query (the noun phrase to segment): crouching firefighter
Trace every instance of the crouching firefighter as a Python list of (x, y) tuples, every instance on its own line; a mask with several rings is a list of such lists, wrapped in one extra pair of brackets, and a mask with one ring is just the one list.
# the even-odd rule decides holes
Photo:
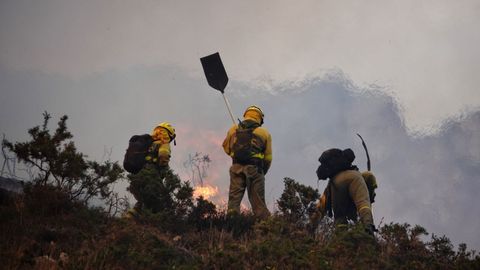
[(237, 125), (232, 126), (228, 132), (223, 144), (224, 152), (232, 157), (232, 165), (229, 170), (230, 176), (230, 183), (228, 205), (228, 214), (240, 213), (240, 205), (246, 188), (248, 193), (248, 197), (254, 214), (258, 218), (262, 219), (268, 217), (270, 214), (265, 202), (265, 176), (270, 167), (272, 159), (272, 147), (271, 136), (267, 129), (261, 127), (263, 123), (264, 115), (261, 109), (256, 106), (249, 106), (244, 113), (244, 119)]
[(364, 176), (370, 181), (376, 182), (374, 175), (370, 172), (360, 173), (357, 166), (351, 164), (355, 158), (354, 152), (350, 149), (341, 150), (334, 148), (323, 152), (319, 159), (320, 165), (316, 172), (319, 180), (329, 180), (328, 184), (320, 200), (319, 207), (320, 212), (325, 213), (334, 218), (335, 224), (342, 226), (347, 224), (348, 220), (357, 221), (358, 217), (368, 233), (373, 235), (376, 230), (374, 224), (371, 206), (375, 195), (374, 191), (371, 195)]

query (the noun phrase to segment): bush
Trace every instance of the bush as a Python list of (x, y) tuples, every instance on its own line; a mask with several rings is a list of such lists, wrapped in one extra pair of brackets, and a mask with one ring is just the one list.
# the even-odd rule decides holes
[(130, 182), (128, 189), (134, 196), (137, 201), (136, 209), (138, 213), (137, 216), (139, 221), (157, 226), (168, 232), (181, 233), (194, 228), (200, 231), (212, 229), (223, 230), (233, 234), (234, 237), (238, 237), (250, 231), (255, 221), (254, 216), (250, 213), (244, 213), (227, 216), (225, 213), (217, 211), (216, 206), (211, 202), (200, 197), (194, 201), (193, 196), (193, 191), (188, 182), (183, 182), (171, 169), (167, 168), (161, 169), (154, 165), (148, 164), (137, 174), (129, 174), (128, 178)]
[(294, 179), (288, 178), (284, 178), (284, 190), (280, 198), (277, 202), (280, 212), (288, 221), (296, 224), (299, 226), (315, 226), (311, 222), (317, 209), (316, 207), (318, 200), (320, 197), (318, 190), (298, 183)]
[(58, 123), (58, 127), (52, 135), (48, 128), (48, 124), (51, 117), (47, 112), (45, 112), (42, 126), (37, 126), (28, 130), (31, 140), (24, 142), (17, 142), (14, 144), (5, 139), (2, 142), (2, 146), (15, 154), (18, 160), (26, 165), (33, 170), (34, 177), (33, 181), (36, 186), (51, 186), (61, 190), (67, 194), (70, 200), (80, 201), (86, 204), (93, 198), (108, 199), (113, 193), (112, 188), (112, 184), (123, 177), (123, 169), (115, 162), (106, 161), (102, 164), (92, 161), (88, 161), (82, 153), (77, 151), (75, 144), (70, 140), (74, 136), (68, 131), (66, 123), (68, 118), (65, 114)]
[(221, 215), (217, 212), (216, 205), (200, 196), (200, 197), (196, 199), (196, 203), (188, 217), (188, 223), (194, 226), (199, 231), (211, 228), (215, 225), (216, 221)]
[(188, 182), (182, 182), (178, 176), (169, 168), (160, 168), (152, 164), (148, 164), (137, 174), (129, 174), (128, 178), (130, 182), (128, 189), (134, 196), (137, 201), (137, 205), (136, 209), (141, 211), (145, 218), (147, 216), (158, 225), (163, 227), (168, 230), (181, 230), (185, 226), (187, 217), (192, 210), (193, 204), (193, 189)]
[[(62, 207), (62, 200), (70, 201), (56, 191), (39, 186), (26, 189), (25, 196), (14, 203), (0, 206), (0, 259), (6, 269), (28, 269), (39, 267), (38, 258), (47, 258), (64, 269), (203, 269), (401, 269), (479, 269), (480, 257), (463, 245), (455, 252), (448, 238), (432, 235), (431, 241), (423, 242), (421, 238), (429, 233), (422, 227), (394, 223), (381, 226), (375, 238), (365, 232), (361, 224), (335, 230), (330, 236), (324, 236), (330, 233), (319, 229), (314, 236), (306, 228), (291, 222), (282, 214), (274, 214), (270, 218), (256, 223), (251, 212), (228, 217), (222, 212), (217, 212), (213, 204), (199, 197), (186, 219), (165, 231), (159, 213), (146, 212), (140, 219), (125, 219), (110, 217), (97, 210), (78, 203), (73, 203)], [(47, 201), (38, 210), (35, 201)], [(70, 259), (65, 262), (61, 260), (62, 254), (67, 254)], [(180, 232), (174, 227), (183, 227)]]
[(285, 178), (285, 189), (278, 203), (280, 211), (267, 219), (257, 222), (251, 213), (227, 215), (202, 197), (193, 200), (191, 187), (188, 182), (183, 182), (170, 170), (161, 171), (150, 167), (136, 175), (130, 175), (130, 190), (145, 208), (136, 219), (124, 219), (110, 216), (98, 208), (89, 207), (86, 203), (90, 198), (110, 196), (109, 184), (119, 177), (122, 172), (115, 163), (99, 164), (85, 160), (83, 155), (77, 152), (72, 142), (65, 141), (72, 137), (66, 129), (66, 117), (62, 118), (54, 135), (50, 135), (47, 126), (49, 115), (45, 113), (44, 126), (29, 130), (33, 140), (23, 143), (2, 142), (23, 162), (37, 168), (37, 175), (34, 182), (25, 186), (24, 194), (5, 198), (0, 205), (0, 260), (4, 269), (229, 269), (480, 269), (480, 258), (475, 251), (467, 251), (466, 244), (461, 244), (456, 252), (448, 237), (433, 235), (427, 243), (421, 240), (429, 234), (424, 227), (393, 223), (382, 226), (374, 237), (366, 233), (361, 224), (337, 229), (326, 221), (321, 228), (310, 221), (319, 197), (318, 191), (300, 184), (289, 178)]

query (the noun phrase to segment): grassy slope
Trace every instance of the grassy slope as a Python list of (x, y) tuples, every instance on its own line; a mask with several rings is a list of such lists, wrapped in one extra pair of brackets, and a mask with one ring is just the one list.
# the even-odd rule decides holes
[(419, 238), (427, 232), (419, 226), (412, 227), (407, 224), (389, 224), (381, 227), (375, 239), (364, 232), (360, 226), (343, 231), (335, 230), (328, 224), (322, 224), (316, 232), (312, 233), (300, 226), (294, 225), (278, 215), (262, 222), (254, 223), (251, 216), (244, 215), (226, 219), (222, 213), (215, 213), (207, 218), (200, 218), (180, 224), (173, 231), (169, 222), (165, 222), (166, 217), (148, 213), (131, 219), (107, 217), (101, 210), (88, 208), (82, 205), (70, 202), (61, 192), (46, 187), (28, 190), (25, 196), (1, 201), (0, 210), (0, 259), (3, 269), (53, 269), (193, 269), (361, 269), (480, 269), (480, 257), (462, 246), (456, 252), (447, 238), (434, 236), (429, 242), (422, 242)]

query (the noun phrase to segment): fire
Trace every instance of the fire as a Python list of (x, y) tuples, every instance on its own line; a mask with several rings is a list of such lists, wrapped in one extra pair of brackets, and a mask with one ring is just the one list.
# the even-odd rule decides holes
[(218, 193), (218, 187), (216, 186), (211, 186), (207, 185), (205, 186), (199, 186), (195, 187), (194, 194), (193, 192), (194, 197), (198, 197), (203, 196), (204, 199), (208, 199), (217, 195)]

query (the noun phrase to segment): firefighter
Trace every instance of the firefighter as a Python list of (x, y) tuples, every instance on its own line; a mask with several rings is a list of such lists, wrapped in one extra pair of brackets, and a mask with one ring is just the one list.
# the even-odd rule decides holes
[(320, 165), (317, 170), (318, 179), (324, 180), (329, 179), (328, 184), (320, 200), (320, 211), (326, 212), (329, 216), (333, 216), (336, 224), (347, 224), (348, 220), (357, 221), (359, 215), (360, 221), (365, 227), (368, 233), (373, 234), (376, 230), (374, 225), (373, 216), (371, 208), (371, 200), (365, 179), (358, 170), (357, 166), (352, 165), (355, 155), (351, 149), (342, 150), (334, 148), (323, 152), (319, 159)]
[(163, 180), (170, 173), (169, 163), (171, 156), (170, 142), (174, 142), (176, 145), (175, 139), (176, 135), (175, 130), (171, 124), (167, 122), (163, 122), (155, 126), (151, 134), (152, 141), (145, 156), (145, 162), (143, 167), (138, 173), (129, 175), (130, 185), (128, 189), (133, 195), (137, 201), (134, 208), (128, 211), (127, 217), (135, 216), (139, 212), (145, 207), (155, 212), (160, 210), (162, 199), (162, 191), (159, 187)]
[(272, 161), (272, 145), (271, 136), (267, 129), (262, 127), (264, 118), (264, 114), (260, 108), (256, 106), (249, 106), (245, 111), (243, 117), (245, 118), (237, 125), (233, 125), (229, 130), (223, 143), (223, 149), (232, 159), (232, 164), (229, 171), (230, 175), (230, 181), (228, 205), (228, 214), (240, 213), (240, 205), (246, 189), (253, 212), (257, 218), (263, 219), (271, 215), (265, 203), (265, 176), (269, 169)]

